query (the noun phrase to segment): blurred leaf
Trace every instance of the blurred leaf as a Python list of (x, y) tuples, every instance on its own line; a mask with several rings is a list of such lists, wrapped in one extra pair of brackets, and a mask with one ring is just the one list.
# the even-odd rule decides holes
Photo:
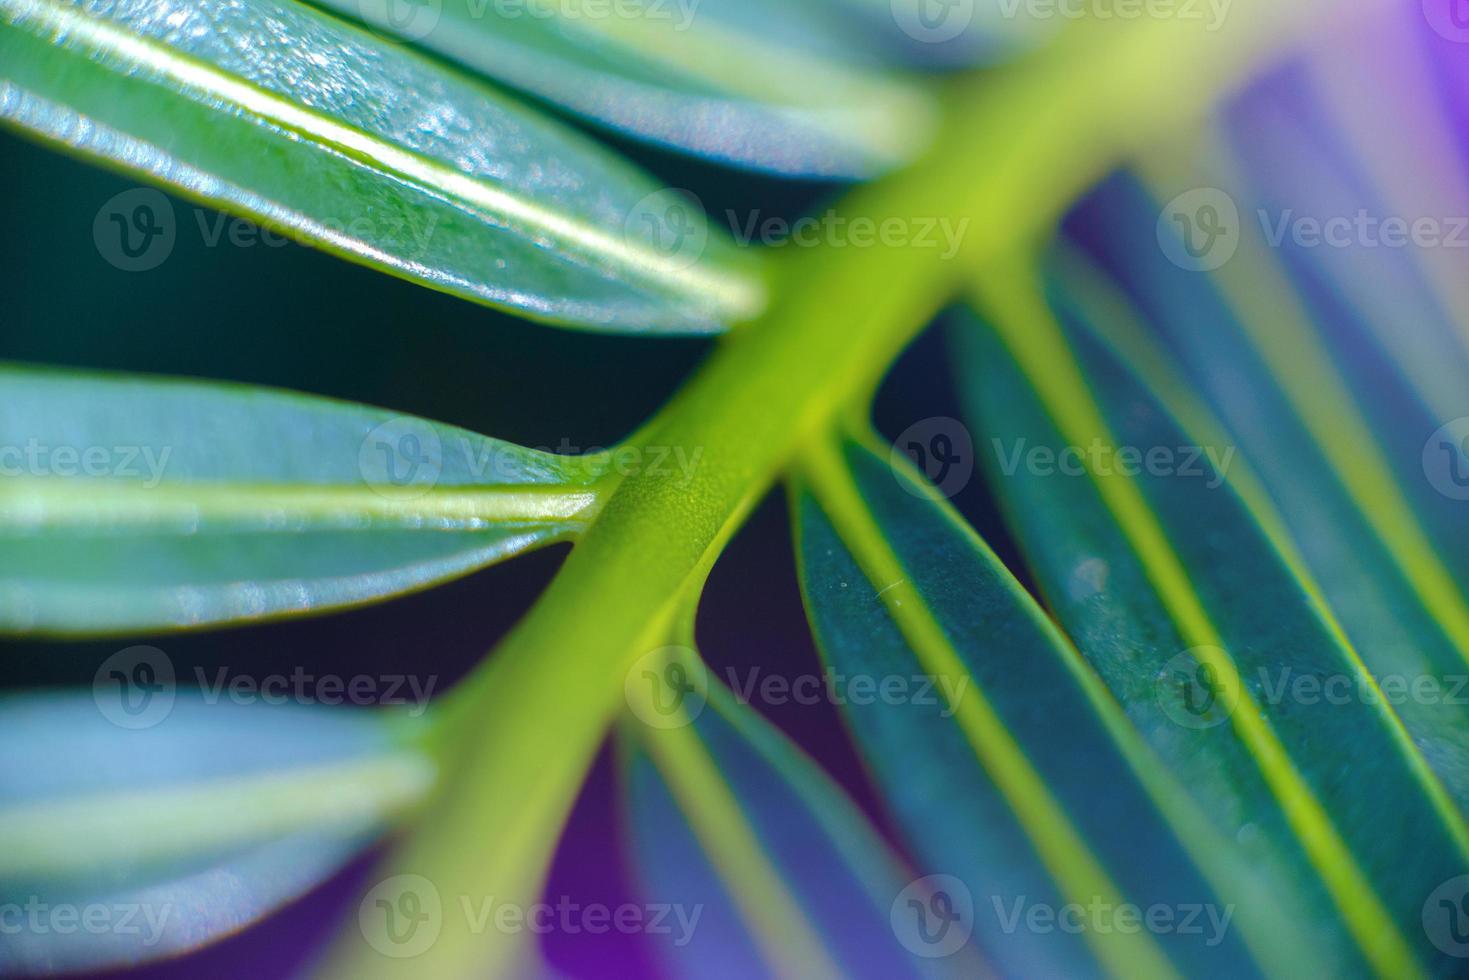
[[(553, 323), (618, 332), (709, 332), (750, 316), (763, 305), (763, 289), (746, 256), (688, 216), (683, 203), (604, 150), (483, 86), (308, 8), (277, 0), (121, 0), (2, 0), (0, 15), (0, 118), (35, 136), (167, 187), (184, 197), (249, 218), (272, 230), (437, 289)], [(177, 218), (165, 198), (120, 200), (104, 205), (94, 232), (103, 252), (117, 246), (119, 263), (171, 242), (177, 224), (197, 219), (208, 240), (204, 212)]]
[(621, 730), (634, 858), (648, 898), (701, 914), (686, 943), (658, 941), (657, 947), (676, 977), (785, 975), (891, 978), (910, 976), (978, 976), (983, 969), (972, 953), (933, 963), (906, 949), (890, 921), (906, 896), (919, 894), (902, 865), (842, 791), (787, 738), (714, 679), (690, 647), (670, 647), (635, 667), (629, 678), (630, 713)]
[[(1391, 112), (1408, 117), (1392, 127), (1364, 94), (1348, 110), (1368, 115), (1357, 126), (1368, 130), (1351, 142), (1312, 88), (1304, 92), (1264, 89), (1220, 123), (1216, 139), (1201, 142), (1212, 158), (1205, 166), (1164, 156), (1149, 177), (1176, 179), (1179, 164), (1232, 192), (1250, 226), (1246, 234), (1279, 258), (1323, 338), (1330, 359), (1345, 367), (1369, 351), (1378, 374), (1411, 378), (1411, 398), (1444, 420), (1469, 412), (1469, 394), (1462, 380), (1469, 371), (1469, 335), (1459, 318), (1466, 288), (1460, 271), (1469, 236), (1459, 215), (1469, 216), (1460, 159), (1451, 145), (1433, 145), (1435, 102), (1430, 90), (1414, 92), (1407, 77), (1395, 80), (1407, 90), (1394, 93)], [(1371, 173), (1366, 154), (1424, 152), (1412, 171)], [(1314, 221), (1323, 226), (1322, 241), (1314, 244), (1292, 222)], [(1382, 35), (1405, 25), (1375, 31), (1374, 44), (1381, 45)], [(1441, 281), (1444, 263), (1453, 269), (1453, 280)], [(1375, 398), (1361, 407), (1369, 413), (1380, 406)], [(1414, 437), (1416, 457), (1423, 439)], [(1382, 373), (1384, 362), (1397, 370)], [(1383, 426), (1380, 438), (1395, 431)], [(1365, 76), (1354, 85), (1369, 86)]]
[[(901, 463), (893, 467), (863, 447), (811, 460), (794, 500), (803, 588), (820, 648), (832, 670), (851, 677), (930, 679), (937, 701), (875, 699), (869, 706), (849, 701), (844, 712), (873, 775), (926, 872), (954, 876), (969, 890), (975, 941), (1005, 975), (1123, 976), (1252, 975), (1258, 973), (1240, 936), (1254, 931), (1244, 902), (1260, 899), (1220, 859), (1226, 844), (1180, 797), (1090, 671), (988, 549)], [(1082, 911), (1082, 929), (1034, 929), (1028, 916), (1035, 906), (1059, 915), (1068, 907), (1116, 909), (1125, 905), (1192, 909), (1214, 924), (1190, 935), (1181, 930), (1121, 931)]]
[[(1439, 422), (1429, 422), (1419, 398), (1432, 395), (1434, 385), (1406, 387), (1388, 359), (1364, 335), (1344, 336), (1341, 309), (1305, 301), (1306, 287), (1267, 245), (1255, 214), (1262, 202), (1231, 173), (1210, 167), (1197, 176), (1232, 196), (1245, 219), (1235, 253), (1209, 276), (1175, 267), (1156, 248), (1144, 251), (1127, 247), (1156, 222), (1155, 194), (1130, 181), (1119, 181), (1096, 204), (1117, 230), (1117, 247), (1103, 256), (1135, 298), (1163, 353), (1179, 374), (1172, 386), (1192, 388), (1219, 418), (1267, 489), (1260, 492), (1280, 512), (1281, 536), (1296, 546), (1340, 625), (1374, 678), (1395, 685), (1430, 682), (1442, 692), (1430, 699), (1397, 690), (1394, 705), (1427, 760), (1464, 812), (1469, 812), (1469, 740), (1464, 733), (1465, 705), (1453, 692), (1469, 674), (1469, 608), (1463, 595), (1465, 531), (1458, 502), (1435, 492), (1424, 458)], [(1094, 316), (1095, 328), (1139, 363), (1145, 350), (1127, 316)], [(1391, 257), (1379, 266), (1359, 265), (1355, 289), (1369, 293), (1396, 279), (1403, 267)], [(1174, 161), (1149, 177), (1158, 192), (1166, 192), (1194, 162)], [(1432, 322), (1422, 320), (1422, 335), (1433, 336)], [(1391, 432), (1392, 450), (1380, 440)]]
[[(1111, 314), (1069, 266), (1054, 314), (1021, 271), (981, 293), (992, 329), (970, 320), (964, 333), (963, 382), (976, 416), (994, 440), (985, 457), (1056, 614), (1143, 735), (1223, 835), (1233, 837), (1231, 862), (1257, 876), (1269, 897), (1266, 919), (1314, 937), (1294, 944), (1312, 955), (1349, 957), (1333, 968), (1358, 973), (1347, 935), (1377, 971), (1402, 976), (1447, 966), (1420, 924), (1429, 895), (1468, 864), (1465, 823), (1295, 559), (1272, 516), (1263, 525), (1232, 487), (1253, 482), (1222, 436), (1183, 430), (1137, 382), (1128, 367), (1146, 360), (1118, 357), (1079, 326)], [(1266, 949), (1290, 952), (1278, 936)], [(1381, 829), (1388, 821), (1397, 829), (1385, 840)], [(1053, 462), (1036, 468), (1036, 452)]]
[[(1254, 274), (1266, 255), (1279, 256), (1280, 274), (1269, 282), (1276, 307), (1299, 313), (1269, 345), (1259, 345), (1267, 359), (1307, 352), (1318, 359), (1310, 387), (1286, 378), (1283, 386), (1308, 418), (1331, 419), (1317, 429), (1345, 439), (1355, 430), (1364, 434), (1357, 465), (1379, 452), (1387, 465), (1375, 480), (1351, 476), (1365, 496), (1401, 495), (1402, 503), (1382, 513), (1384, 524), (1399, 509), (1422, 529), (1396, 532), (1404, 550), (1410, 545), (1424, 555), (1435, 554), (1457, 581), (1460, 594), (1469, 586), (1469, 541), (1462, 512), (1467, 490), (1439, 470), (1448, 470), (1440, 441), (1451, 442), (1459, 469), (1467, 465), (1462, 441), (1469, 432), (1469, 337), (1454, 308), (1464, 253), (1469, 247), (1469, 210), (1396, 210), (1390, 188), (1377, 188), (1359, 173), (1360, 163), (1312, 99), (1290, 99), (1260, 96), (1243, 111), (1255, 149), (1237, 135), (1231, 142), (1242, 161), (1235, 169), (1222, 149), (1205, 172), (1253, 215), (1242, 236), (1240, 265)], [(1241, 320), (1255, 321), (1261, 314), (1257, 301), (1238, 303), (1239, 273), (1222, 272), (1219, 281)], [(1445, 254), (1455, 257), (1455, 283), (1441, 290), (1433, 275)], [(1150, 176), (1164, 182), (1179, 179), (1178, 162), (1164, 159)], [(1320, 242), (1299, 234), (1301, 222), (1315, 222), (1324, 229)], [(1469, 627), (1469, 610), (1459, 609), (1459, 627)], [(1432, 180), (1434, 186), (1453, 185), (1457, 178)], [(1318, 380), (1334, 371), (1341, 380)]]
[(379, 409), (243, 386), (0, 367), (0, 536), (6, 560), (0, 570), (0, 631), (105, 633), (200, 626), (314, 612), (379, 599), (452, 578), (531, 549), (574, 537), (595, 508), (599, 457), (557, 457)]
[(349, 711), (245, 706), (156, 691), (139, 715), (125, 712), (122, 690), (101, 685), (91, 694), (16, 694), (0, 699), (0, 741), (27, 749), (0, 756), (0, 905), (21, 910), (0, 933), (0, 971), (7, 975), (81, 971), (131, 965), (181, 953), (229, 935), (279, 908), (328, 877), (429, 792), (436, 767), (387, 716)]
[(862, 60), (862, 45), (842, 43), (851, 32), (844, 18), (818, 4), (781, 0), (635, 0), (614, 4), (590, 0), (433, 0), (405, 20), (393, 0), (316, 0), (614, 129), (726, 162), (794, 176), (863, 178), (907, 161), (927, 144), (936, 111), (922, 91)]
[[(1005, 61), (1024, 53), (1054, 34), (1065, 21), (1059, 14), (1059, 7), (1016, 0), (822, 0), (829, 5), (848, 11), (865, 21), (870, 33), (891, 56), (919, 68), (944, 68)], [(1050, 16), (1037, 17), (1033, 10), (1050, 10)]]

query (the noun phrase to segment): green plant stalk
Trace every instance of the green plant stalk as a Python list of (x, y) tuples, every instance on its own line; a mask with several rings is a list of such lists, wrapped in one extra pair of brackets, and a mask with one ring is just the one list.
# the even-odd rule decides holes
[(905, 173), (854, 193), (838, 210), (843, 216), (908, 220), (944, 216), (971, 221), (960, 254), (945, 263), (936, 251), (876, 244), (867, 250), (817, 248), (786, 255), (773, 271), (775, 304), (759, 321), (739, 329), (632, 443), (702, 449), (704, 462), (685, 485), (654, 474), (632, 474), (610, 491), (605, 508), (531, 612), (447, 706), (435, 739), (447, 770), (439, 796), (382, 874), (421, 874), (435, 884), (444, 905), (440, 936), (429, 951), (408, 961), (383, 958), (348, 929), (324, 967), (328, 975), (347, 977), (492, 977), (512, 972), (523, 952), (523, 934), (477, 934), (459, 902), (531, 905), (539, 900), (546, 868), (583, 778), (621, 705), (624, 674), (638, 657), (668, 642), (682, 597), (699, 583), (756, 502), (803, 447), (826, 437), (833, 420), (870, 395), (893, 359), (973, 273), (1008, 252), (1036, 245), (1070, 202), (1130, 150), (1196, 117), (1330, 8), (1320, 1), (1238, 0), (1224, 29), (1211, 33), (1188, 21), (1090, 22), (1070, 32), (1045, 53), (1007, 73), (965, 83), (951, 92), (940, 139), (923, 161)]

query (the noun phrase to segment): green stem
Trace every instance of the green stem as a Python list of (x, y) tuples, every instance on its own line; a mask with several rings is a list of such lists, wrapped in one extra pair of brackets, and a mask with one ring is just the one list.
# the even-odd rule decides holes
[(688, 484), (651, 473), (633, 474), (617, 488), (552, 585), (482, 669), (448, 704), (437, 739), (450, 769), (435, 803), (384, 873), (424, 875), (442, 900), (441, 933), (429, 951), (408, 961), (381, 957), (349, 929), (328, 968), (343, 977), (499, 975), (511, 971), (522, 952), (521, 935), (477, 931), (459, 903), (478, 908), (485, 898), (527, 906), (539, 900), (547, 865), (582, 780), (622, 703), (624, 674), (638, 657), (668, 642), (683, 597), (706, 573), (751, 509), (798, 453), (876, 385), (897, 354), (977, 269), (1046, 235), (1064, 208), (1130, 149), (1205, 109), (1326, 7), (1318, 1), (1237, 0), (1225, 29), (1210, 34), (1194, 21), (1086, 24), (1025, 65), (966, 84), (952, 93), (940, 141), (919, 165), (887, 181), (855, 192), (838, 210), (842, 217), (914, 222), (943, 218), (966, 223), (961, 252), (944, 262), (940, 250), (874, 244), (871, 248), (794, 250), (774, 269), (776, 303), (761, 320), (729, 335), (715, 355), (634, 442), (702, 452), (703, 463)]

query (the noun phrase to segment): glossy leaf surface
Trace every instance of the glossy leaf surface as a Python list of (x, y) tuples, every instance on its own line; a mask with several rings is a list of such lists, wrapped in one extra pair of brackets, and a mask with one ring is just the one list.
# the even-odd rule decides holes
[(319, 0), (328, 6), (449, 57), (462, 64), (622, 132), (726, 162), (787, 175), (836, 178), (870, 176), (912, 158), (928, 141), (936, 110), (918, 86), (892, 77), (866, 53), (845, 19), (821, 4), (773, 0), (636, 0), (612, 5), (591, 0), (443, 0), (419, 7), (406, 19), (392, 3)]
[(0, 571), (0, 629), (17, 632), (100, 633), (210, 625), (338, 608), (423, 587), (576, 534), (595, 503), (596, 459), (552, 456), (379, 409), (243, 386), (5, 367), (0, 368), (0, 466), (0, 536), (7, 559)]
[[(1422, 378), (1406, 385), (1393, 362), (1364, 332), (1367, 323), (1343, 312), (1336, 291), (1312, 281), (1299, 256), (1280, 266), (1257, 220), (1245, 224), (1231, 261), (1208, 275), (1179, 269), (1152, 254), (1108, 250), (1101, 257), (1137, 304), (1131, 331), (1126, 318), (1094, 317), (1094, 327), (1133, 359), (1148, 351), (1135, 337), (1155, 337), (1153, 360), (1172, 364), (1176, 388), (1189, 387), (1216, 417), (1259, 477), (1284, 529), (1368, 670), (1391, 690), (1392, 704), (1462, 811), (1469, 807), (1469, 756), (1462, 728), (1466, 705), (1449, 694), (1469, 669), (1469, 609), (1462, 592), (1465, 534), (1452, 477), (1459, 459), (1420, 399), (1442, 389)], [(1093, 205), (1116, 222), (1119, 249), (1127, 249), (1173, 177), (1154, 175), (1155, 191), (1132, 180), (1115, 180)], [(1354, 290), (1374, 294), (1402, 275), (1402, 257), (1389, 257), (1379, 266), (1359, 265)], [(1248, 212), (1277, 213), (1234, 175), (1210, 172), (1209, 178)], [(1414, 682), (1440, 692), (1427, 697), (1410, 692)], [(1432, 338), (1435, 324), (1425, 319), (1414, 331)], [(1455, 361), (1442, 355), (1439, 362), (1451, 371)]]
[[(835, 672), (879, 678), (930, 678), (939, 703), (882, 700), (846, 708), (848, 724), (925, 873), (950, 875), (964, 886), (975, 942), (1004, 975), (1168, 976), (1178, 973), (1249, 975), (1257, 970), (1239, 929), (1224, 922), (1237, 913), (1221, 884), (1234, 885), (1208, 858), (1224, 844), (1183, 804), (1080, 659), (987, 548), (902, 465), (893, 468), (865, 448), (851, 446), (811, 468), (810, 490), (799, 490), (794, 502), (804, 592), (822, 654)], [(1216, 926), (1194, 934), (1117, 931), (1082, 913), (1082, 928), (1047, 930), (1026, 925), (1033, 905), (1056, 910), (1090, 905), (1115, 908), (1129, 903), (1138, 907), (1187, 905), (1216, 916)]]
[[(618, 332), (710, 332), (755, 313), (763, 303), (763, 290), (750, 265), (728, 240), (681, 222), (680, 202), (608, 152), (494, 91), (358, 29), (294, 3), (264, 0), (234, 2), (4, 0), (0, 13), (0, 118), (21, 130), (160, 185), (186, 198), (251, 218), (266, 228), (437, 289), (555, 323)], [(183, 222), (167, 199), (154, 195), (109, 201), (93, 229), (99, 246), (121, 268), (156, 259)]]
[[(1066, 293), (1057, 299), (1056, 321), (1040, 301), (1004, 296), (988, 308), (1000, 331), (972, 320), (958, 333), (964, 352), (962, 378), (977, 423), (993, 436), (984, 456), (1055, 612), (1140, 731), (1236, 851), (1231, 863), (1250, 868), (1270, 896), (1271, 921), (1320, 937), (1306, 942), (1316, 956), (1344, 957), (1334, 969), (1357, 972), (1356, 955), (1389, 972), (1440, 971), (1447, 962), (1420, 923), (1430, 893), (1465, 866), (1463, 820), (1285, 544), (1273, 517), (1248, 508), (1234, 486), (1253, 483), (1236, 451), (1214, 430), (1207, 438), (1181, 428), (1140, 383), (1122, 360), (1080, 325), (1102, 315), (1095, 290), (1083, 290), (1093, 314), (1083, 317)], [(1277, 938), (1264, 948), (1273, 955), (1292, 947)], [(1384, 824), (1413, 829), (1383, 837)]]

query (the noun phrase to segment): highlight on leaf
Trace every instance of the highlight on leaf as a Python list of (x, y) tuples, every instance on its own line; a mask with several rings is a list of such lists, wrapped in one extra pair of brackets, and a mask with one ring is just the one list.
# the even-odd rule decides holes
[(693, 236), (674, 222), (666, 191), (615, 155), (485, 86), (445, 70), (387, 42), (288, 0), (163, 4), (146, 0), (117, 4), (67, 0), (7, 0), (0, 8), (0, 54), (6, 66), (0, 90), (0, 119), (38, 138), (146, 178), (183, 196), (241, 215), (293, 238), (443, 291), (553, 323), (614, 332), (707, 333), (752, 316), (763, 305), (763, 287), (750, 257), (705, 224)]

